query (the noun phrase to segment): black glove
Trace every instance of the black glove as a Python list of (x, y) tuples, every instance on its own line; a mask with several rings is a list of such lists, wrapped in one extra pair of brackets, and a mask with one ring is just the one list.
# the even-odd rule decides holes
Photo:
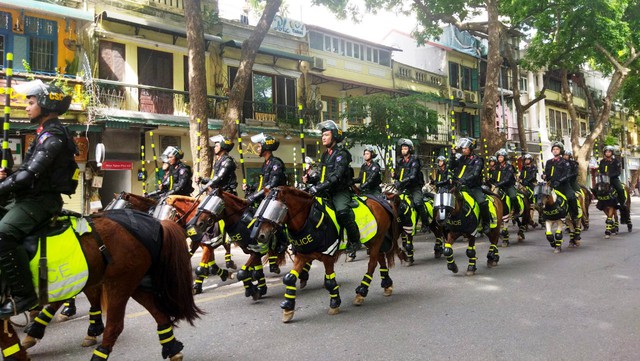
[(443, 187), (449, 184), (449, 182), (450, 181), (447, 180), (443, 181), (436, 183), (436, 187)]
[(159, 195), (162, 191), (160, 190), (156, 191), (153, 192), (149, 193), (148, 193), (143, 196), (146, 198), (155, 197)]
[(254, 193), (250, 194), (250, 195), (246, 197), (246, 201), (250, 204), (253, 204), (255, 201), (256, 197), (256, 193)]
[(309, 193), (313, 196), (315, 196), (318, 192), (317, 188), (314, 184), (313, 186), (311, 186), (308, 190)]

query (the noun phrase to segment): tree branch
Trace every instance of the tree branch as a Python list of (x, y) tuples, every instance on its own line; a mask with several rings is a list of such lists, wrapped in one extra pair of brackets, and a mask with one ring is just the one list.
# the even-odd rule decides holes
[(622, 71), (623, 67), (623, 65), (614, 57), (601, 45), (597, 42), (595, 44), (596, 49), (602, 53), (611, 63), (617, 70)]

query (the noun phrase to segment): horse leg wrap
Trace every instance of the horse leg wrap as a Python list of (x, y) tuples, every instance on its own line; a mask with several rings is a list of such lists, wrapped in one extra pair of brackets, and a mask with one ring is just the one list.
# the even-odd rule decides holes
[(111, 350), (101, 346), (98, 346), (94, 351), (92, 357), (90, 361), (102, 361), (107, 360), (111, 351)]
[(312, 262), (307, 262), (304, 266), (301, 273), (300, 272), (299, 279), (301, 280), (308, 281), (309, 277), (309, 272), (312, 264), (310, 263)]
[[(362, 296), (362, 297), (366, 297), (368, 294), (369, 287), (372, 280), (372, 276), (368, 274), (365, 274), (362, 280), (360, 285), (356, 288), (356, 293)], [(325, 278), (325, 285), (327, 284), (327, 280)], [(334, 282), (335, 284), (335, 279)]]
[(487, 256), (487, 259), (491, 261), (498, 262), (500, 258), (499, 254), (499, 250), (497, 246), (492, 244), (489, 249)]
[(295, 270), (291, 270), (290, 272), (284, 275), (283, 279), (283, 283), (285, 286), (285, 300), (281, 304), (281, 308), (285, 310), (292, 310), (295, 308), (296, 288), (296, 283), (298, 278), (298, 274)]
[(195, 281), (193, 286), (193, 290), (194, 294), (199, 294), (203, 292), (203, 288), (202, 284), (203, 284), (204, 277), (198, 277)]
[(413, 243), (411, 239), (407, 238), (406, 242), (403, 242), (403, 245), (408, 256), (413, 256), (414, 254), (414, 248)]
[(3, 360), (8, 361), (14, 361), (18, 359), (12, 356), (24, 349), (18, 341), (16, 344), (9, 346), (8, 345), (2, 350)]
[(443, 255), (448, 258), (453, 256), (453, 249), (451, 244), (446, 243), (444, 247)]
[(57, 310), (52, 308), (51, 306), (46, 306), (48, 307), (43, 308), (30, 325), (24, 330), (28, 335), (37, 339), (42, 339), (44, 335), (46, 328), (53, 318), (54, 315)]
[(503, 242), (509, 242), (509, 233), (507, 229), (504, 229), (500, 232)]
[(387, 288), (392, 286), (393, 285), (393, 281), (392, 280), (389, 276), (389, 269), (385, 268), (381, 268), (380, 271), (381, 283), (381, 287), (383, 288)]
[(268, 257), (269, 267), (271, 273), (278, 273), (280, 272), (280, 268), (277, 264), (278, 255), (275, 256), (270, 256)]
[(246, 265), (243, 265), (237, 275), (238, 277), (242, 282), (244, 286), (245, 290), (245, 297), (251, 297), (256, 290), (256, 286), (252, 284), (253, 278), (252, 273)]
[(563, 235), (562, 231), (556, 231), (555, 236), (555, 247), (559, 247), (562, 245), (563, 239)]
[(76, 313), (75, 297), (72, 297), (74, 298), (69, 299), (63, 304), (63, 308), (61, 312), (61, 314), (65, 316), (70, 317), (74, 316)]
[(324, 287), (329, 291), (330, 295), (330, 308), (334, 309), (340, 307), (341, 301), (339, 294), (339, 287), (340, 287), (335, 279), (335, 272), (329, 275), (325, 275)]
[(443, 252), (443, 239), (439, 237), (436, 237), (434, 247), (434, 252), (442, 254)]
[(256, 265), (254, 269), (254, 276), (256, 280), (257, 278), (258, 285), (257, 285), (261, 295), (265, 295), (267, 291), (267, 287), (266, 283), (265, 276), (262, 265)]
[(555, 245), (555, 239), (552, 232), (547, 232), (546, 235), (546, 237), (551, 246), (554, 247)]
[(225, 265), (227, 269), (235, 269), (237, 268), (234, 262), (231, 258), (231, 254), (230, 253), (226, 253), (225, 256)]
[(200, 277), (200, 276), (204, 277), (209, 276), (210, 272), (210, 270), (207, 264), (202, 262), (196, 267), (195, 271), (195, 274)]
[(102, 314), (101, 309), (97, 307), (95, 308), (91, 307), (89, 311), (89, 326), (87, 331), (87, 335), (92, 337), (96, 337), (100, 335), (104, 332), (105, 327), (102, 320)]
[(210, 267), (212, 275), (213, 274), (215, 274), (219, 276), (223, 282), (227, 280), (229, 276), (229, 271), (225, 269), (221, 269), (217, 264), (213, 263)]
[(180, 352), (184, 347), (182, 343), (176, 339), (173, 333), (173, 329), (171, 325), (159, 325), (157, 332), (159, 337), (159, 341), (162, 346), (162, 355), (163, 359), (173, 356)]
[(469, 261), (468, 270), (473, 271), (477, 270), (476, 269), (476, 263), (477, 259), (476, 254), (476, 247), (474, 246), (469, 246), (466, 251), (466, 254), (469, 259)]

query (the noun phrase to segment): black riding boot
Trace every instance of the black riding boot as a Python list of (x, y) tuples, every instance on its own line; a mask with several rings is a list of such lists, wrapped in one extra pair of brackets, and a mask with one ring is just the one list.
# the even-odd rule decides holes
[(360, 235), (358, 227), (355, 221), (355, 217), (350, 210), (340, 212), (337, 216), (337, 220), (340, 225), (344, 228), (347, 234), (348, 242), (347, 251), (350, 252), (358, 250), (361, 247), (360, 242)]
[(7, 250), (0, 253), (0, 271), (4, 277), (9, 287), (12, 298), (8, 299), (5, 303), (0, 306), (0, 318), (5, 318), (19, 314), (28, 310), (38, 305), (38, 299), (35, 291), (33, 287), (31, 272), (29, 266), (29, 261), (25, 250), (20, 247), (13, 250)]
[(626, 206), (626, 204), (621, 204), (619, 207), (620, 211), (620, 215), (621, 217), (620, 222), (621, 224), (625, 224), (629, 223), (630, 213), (629, 215), (629, 210)]
[(511, 198), (511, 202), (513, 213), (514, 215), (518, 215), (520, 211), (520, 210), (518, 198), (517, 196)]
[(484, 202), (479, 204), (480, 212), (480, 216), (482, 224), (482, 228), (481, 233), (486, 234), (490, 233), (490, 228), (491, 214), (490, 214), (488, 202)]

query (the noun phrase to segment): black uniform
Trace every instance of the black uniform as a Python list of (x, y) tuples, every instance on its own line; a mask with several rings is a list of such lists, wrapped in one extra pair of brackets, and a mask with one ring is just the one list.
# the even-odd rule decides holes
[(571, 168), (569, 161), (565, 160), (560, 156), (548, 160), (545, 165), (544, 178), (551, 186), (565, 196), (569, 205), (569, 211), (573, 220), (577, 220), (579, 215), (577, 199), (575, 193), (569, 183)]
[(408, 158), (402, 157), (397, 160), (395, 172), (392, 178), (396, 180), (396, 188), (409, 196), (413, 206), (421, 217), (423, 228), (429, 223), (428, 215), (424, 205), (423, 199), (422, 188), (425, 184), (424, 177), (421, 170), (421, 162), (415, 155), (411, 154)]
[(515, 188), (516, 181), (515, 174), (515, 168), (511, 164), (507, 162), (499, 163), (496, 167), (496, 173), (495, 185), (506, 193), (511, 200), (511, 206), (515, 213), (519, 213), (519, 206), (517, 198), (517, 192)]
[(568, 174), (569, 179), (569, 183), (572, 188), (575, 192), (580, 192), (581, 190), (577, 180), (578, 176), (579, 169), (579, 165), (577, 161), (573, 159), (569, 159), (570, 167)]
[(449, 163), (449, 167), (452, 171), (452, 177), (457, 180), (463, 185), (467, 187), (469, 193), (478, 204), (480, 208), (483, 227), (483, 231), (488, 231), (491, 217), (489, 210), (488, 203), (481, 187), (482, 185), (482, 171), (484, 167), (484, 160), (476, 154), (471, 154), (468, 156), (463, 155), (458, 159), (456, 159), (455, 154), (452, 154)]
[(237, 195), (236, 189), (238, 185), (235, 172), (236, 170), (236, 164), (233, 158), (227, 154), (224, 154), (218, 159), (214, 161), (210, 178), (202, 178), (200, 183), (205, 184), (212, 182), (210, 186), (213, 188), (220, 188), (224, 191)]
[(446, 165), (442, 168), (437, 166), (435, 182), (436, 187), (440, 187), (446, 185), (449, 181), (451, 177), (451, 173), (449, 168)]
[(252, 197), (253, 202), (260, 202), (264, 197), (264, 190), (286, 185), (287, 183), (285, 164), (280, 158), (272, 156), (263, 163), (258, 183), (248, 187), (248, 192), (256, 192)]
[(366, 162), (362, 164), (359, 176), (353, 179), (353, 183), (360, 183), (360, 190), (365, 194), (370, 194), (376, 196), (381, 196), (380, 184), (382, 183), (380, 166), (376, 161), (372, 161), (369, 163)]
[(189, 196), (194, 190), (192, 184), (192, 173), (190, 167), (180, 161), (175, 164), (169, 166), (169, 179), (170, 185), (167, 192), (167, 195), (172, 195), (170, 194)]
[(534, 198), (534, 193), (533, 189), (537, 181), (537, 175), (538, 171), (537, 166), (532, 163), (529, 165), (524, 165), (519, 175), (520, 182), (522, 186), (526, 189), (528, 198), (533, 202)]
[(621, 165), (615, 157), (610, 158), (604, 158), (600, 161), (599, 166), (599, 172), (604, 175), (608, 175), (610, 178), (610, 184), (616, 189), (618, 202), (621, 206), (625, 207), (626, 212), (626, 197), (623, 186), (619, 179), (621, 172)]

